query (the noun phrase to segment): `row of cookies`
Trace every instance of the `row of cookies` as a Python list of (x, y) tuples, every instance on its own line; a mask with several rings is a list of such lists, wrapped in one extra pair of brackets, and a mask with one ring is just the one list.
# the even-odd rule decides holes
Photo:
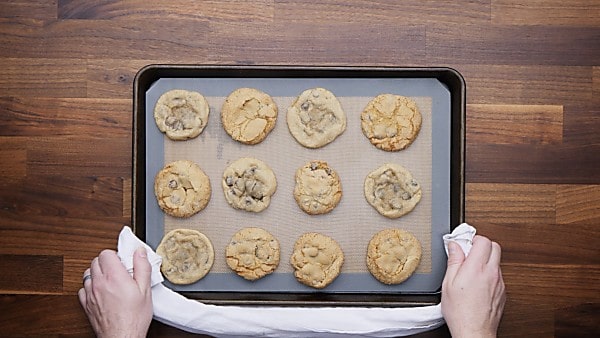
[[(370, 101), (361, 113), (361, 126), (363, 133), (377, 148), (388, 151), (398, 151), (406, 148), (415, 140), (421, 128), (422, 116), (415, 102), (408, 97), (391, 94), (380, 94)], [(308, 148), (320, 148), (330, 143), (346, 130), (346, 115), (339, 101), (331, 91), (323, 88), (312, 88), (304, 91), (296, 98), (287, 111), (287, 119), (288, 129), (297, 142)], [(225, 131), (235, 140), (250, 145), (262, 142), (275, 126), (278, 114), (278, 107), (269, 95), (257, 89), (251, 88), (239, 88), (229, 94), (221, 108), (221, 121)], [(210, 109), (207, 101), (201, 93), (179, 89), (175, 89), (162, 94), (159, 98), (154, 110), (154, 117), (159, 130), (174, 140), (184, 140), (197, 137), (207, 125)]]
[[(179, 160), (168, 164), (156, 175), (154, 185), (155, 194), (159, 207), (166, 213), (175, 217), (189, 217), (204, 209), (210, 200), (212, 191), (209, 178), (196, 163), (186, 160)], [(221, 184), (225, 198), (229, 205), (236, 209), (254, 212), (260, 212), (268, 207), (272, 196), (276, 192), (277, 181), (273, 170), (264, 162), (254, 158), (244, 157), (232, 162), (223, 172)], [(389, 218), (397, 218), (406, 214), (413, 210), (420, 200), (422, 195), (421, 187), (410, 171), (398, 164), (388, 163), (369, 173), (364, 182), (364, 195), (369, 204), (381, 214)], [(300, 209), (311, 215), (328, 213), (337, 206), (342, 196), (341, 180), (336, 171), (323, 161), (313, 160), (296, 170), (293, 195)]]
[[(157, 248), (157, 253), (163, 258), (161, 271), (168, 280), (175, 284), (191, 284), (205, 277), (212, 267), (215, 258), (214, 249), (210, 240), (199, 231), (188, 229), (175, 229), (166, 234)], [(420, 263), (421, 255), (421, 245), (417, 238), (409, 232), (399, 229), (385, 229), (375, 234), (369, 242), (367, 249), (366, 264), (369, 271), (379, 282), (390, 285), (402, 283), (412, 275)], [(340, 273), (344, 260), (344, 255), (340, 246), (333, 238), (319, 233), (312, 232), (301, 235), (295, 243), (290, 260), (296, 279), (301, 283), (314, 288), (320, 289), (325, 287), (335, 280)], [(242, 229), (234, 234), (225, 250), (226, 262), (230, 269), (246, 280), (254, 281), (274, 272), (279, 265), (280, 255), (279, 243), (274, 236), (262, 228), (249, 227)]]

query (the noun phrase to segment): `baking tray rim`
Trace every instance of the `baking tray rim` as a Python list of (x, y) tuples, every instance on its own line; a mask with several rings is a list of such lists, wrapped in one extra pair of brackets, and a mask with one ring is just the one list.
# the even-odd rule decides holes
[[(435, 78), (447, 87), (450, 93), (451, 120), (450, 209), (450, 231), (464, 221), (465, 185), (464, 172), (465, 144), (466, 83), (462, 75), (455, 69), (447, 67), (334, 66), (235, 65), (174, 64), (150, 64), (143, 67), (136, 73), (133, 83), (133, 124), (132, 151), (133, 163), (132, 170), (131, 223), (134, 233), (145, 242), (145, 203), (139, 203), (137, 196), (141, 193), (145, 194), (145, 184), (137, 183), (146, 179), (145, 165), (138, 164), (145, 162), (145, 92), (154, 82), (163, 77), (176, 78), (206, 78), (210, 77), (229, 78), (250, 77), (275, 78)], [(200, 300), (207, 303), (234, 305), (272, 305), (283, 306), (292, 305), (315, 306), (377, 306), (396, 307), (437, 304), (441, 299), (441, 287), (437, 291), (422, 293), (329, 293), (325, 290), (317, 290), (311, 293), (269, 292), (180, 292), (186, 297)]]

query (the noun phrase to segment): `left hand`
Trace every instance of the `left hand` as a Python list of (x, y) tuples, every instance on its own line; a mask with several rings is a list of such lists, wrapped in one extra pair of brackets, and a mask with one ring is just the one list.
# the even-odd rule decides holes
[(145, 337), (152, 319), (153, 312), (150, 281), (151, 267), (148, 261), (145, 248), (141, 247), (135, 251), (133, 259), (133, 278), (129, 274), (121, 262), (115, 251), (109, 250), (102, 251), (99, 256), (92, 260), (91, 267), (84, 272), (84, 277), (91, 274), (91, 278), (84, 278), (84, 287), (79, 290), (78, 294), (80, 302), (88, 318), (93, 329), (98, 337)]

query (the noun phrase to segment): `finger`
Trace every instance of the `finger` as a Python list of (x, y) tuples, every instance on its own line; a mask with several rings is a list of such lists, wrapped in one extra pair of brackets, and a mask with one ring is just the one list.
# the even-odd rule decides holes
[(92, 278), (99, 278), (103, 275), (102, 270), (99, 263), (99, 257), (95, 257), (92, 261), (90, 267), (90, 272), (92, 276)]
[(88, 285), (91, 284), (91, 269), (89, 268), (84, 271), (82, 279), (82, 283), (84, 287), (85, 287), (87, 283)]
[(468, 256), (466, 260), (466, 264), (485, 264), (488, 262), (492, 248), (491, 241), (487, 238), (483, 236), (476, 235), (473, 240), (473, 245)]
[(98, 258), (99, 264), (101, 268), (103, 274), (108, 275), (115, 278), (122, 278), (129, 277), (127, 271), (123, 265), (116, 252), (112, 250), (103, 250), (100, 254)]
[(500, 266), (501, 258), (501, 248), (499, 244), (495, 242), (491, 242), (491, 249), (490, 256), (488, 261), (488, 265), (494, 268), (496, 268)]
[(465, 259), (465, 255), (461, 248), (456, 242), (450, 241), (448, 244), (448, 257), (446, 274), (444, 279), (446, 279), (450, 281), (453, 280)]
[(147, 258), (147, 253), (145, 247), (141, 246), (136, 249), (133, 258), (133, 277), (142, 291), (150, 288), (151, 279), (150, 281), (152, 268)]
[(78, 291), (78, 295), (79, 301), (84, 310), (85, 308), (86, 310), (87, 303), (87, 299), (86, 292), (84, 288), (80, 288)]

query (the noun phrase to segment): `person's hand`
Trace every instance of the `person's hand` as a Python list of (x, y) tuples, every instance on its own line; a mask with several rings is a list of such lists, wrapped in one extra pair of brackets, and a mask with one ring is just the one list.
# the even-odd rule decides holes
[(442, 297), (441, 301), (442, 313), (453, 337), (459, 338), (468, 337), (495, 337), (499, 323), (501, 319), (506, 298), (505, 289), (500, 267), (501, 251), (499, 244), (491, 241), (485, 237), (475, 235), (472, 248), (467, 258), (457, 243), (451, 242), (448, 246), (448, 260), (446, 274), (442, 284)]
[(84, 287), (78, 291), (79, 299), (93, 329), (98, 337), (145, 337), (153, 315), (150, 281), (151, 267), (147, 258), (145, 249), (141, 247), (136, 250), (133, 259), (133, 279), (129, 274), (114, 251), (110, 250), (104, 250), (91, 262), (91, 267), (84, 272)]

